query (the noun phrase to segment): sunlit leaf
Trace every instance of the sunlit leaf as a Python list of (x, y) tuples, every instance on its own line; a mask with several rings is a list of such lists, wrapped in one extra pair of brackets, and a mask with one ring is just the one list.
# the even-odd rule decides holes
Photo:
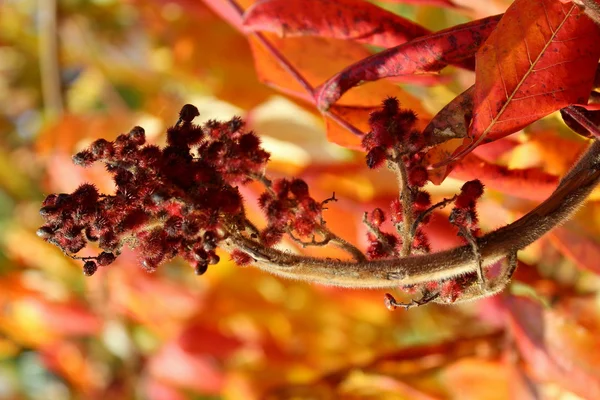
[(244, 15), (244, 26), (248, 29), (254, 31), (267, 31), (276, 33), (282, 37), (305, 36), (319, 36), (343, 39), (347, 39), (382, 47), (393, 47), (405, 42), (410, 39), (428, 34), (428, 30), (404, 18), (378, 7), (371, 3), (358, 0), (263, 0), (254, 4)]
[(476, 83), (474, 96), (475, 105), (470, 132), (473, 142), (466, 144), (466, 148), (460, 151), (457, 157), (471, 150), (481, 143), (491, 141), (515, 132), (543, 117), (570, 104), (586, 102), (592, 86), (600, 52), (600, 29), (573, 3), (564, 4), (551, 0), (535, 1), (517, 0), (509, 8), (495, 30), (477, 53)]

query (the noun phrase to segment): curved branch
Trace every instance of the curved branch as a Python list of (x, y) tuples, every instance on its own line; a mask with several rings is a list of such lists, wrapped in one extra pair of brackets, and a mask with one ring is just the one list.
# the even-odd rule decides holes
[[(449, 250), (432, 254), (406, 257), (396, 259), (356, 262), (301, 256), (265, 247), (238, 234), (231, 234), (226, 241), (224, 249), (230, 251), (237, 249), (244, 251), (254, 258), (254, 265), (267, 272), (288, 278), (335, 286), (354, 288), (388, 288), (450, 278), (477, 271), (477, 264), (469, 244)], [(549, 198), (523, 217), (512, 223), (477, 239), (484, 267), (527, 246), (567, 219), (584, 201), (586, 197), (600, 181), (600, 141), (594, 141), (583, 156), (566, 175)]]

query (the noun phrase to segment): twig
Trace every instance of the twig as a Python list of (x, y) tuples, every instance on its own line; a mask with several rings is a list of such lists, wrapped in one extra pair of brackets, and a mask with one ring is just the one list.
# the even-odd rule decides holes
[(390, 246), (387, 239), (383, 234), (380, 229), (371, 223), (368, 218), (368, 212), (364, 212), (362, 221), (372, 234), (376, 237), (377, 241), (381, 243), (386, 253), (392, 255), (398, 255), (398, 253), (394, 247)]
[(435, 209), (439, 208), (443, 208), (447, 206), (447, 205), (455, 200), (457, 196), (455, 195), (447, 200), (446, 198), (439, 202), (433, 205), (426, 210), (420, 213), (415, 220), (412, 226), (411, 231), (411, 237), (415, 235), (417, 230), (423, 219), (432, 213)]
[(323, 234), (328, 239), (330, 243), (343, 250), (350, 254), (358, 262), (362, 262), (366, 261), (365, 255), (355, 246), (346, 240), (340, 237), (323, 226), (319, 228), (319, 233)]
[(440, 295), (439, 291), (423, 294), (419, 300), (412, 299), (410, 303), (399, 302), (390, 294), (386, 292), (386, 305), (388, 309), (394, 309), (398, 307), (405, 308), (405, 310), (409, 310), (410, 308), (419, 307), (427, 304), (431, 302), (436, 300)]

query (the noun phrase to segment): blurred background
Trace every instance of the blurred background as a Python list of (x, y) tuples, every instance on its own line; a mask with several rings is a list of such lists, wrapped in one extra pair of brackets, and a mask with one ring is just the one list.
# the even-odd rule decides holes
[[(35, 231), (43, 223), (38, 213), (43, 198), (50, 193), (70, 192), (83, 182), (92, 182), (107, 193), (114, 188), (101, 166), (84, 169), (73, 166), (70, 156), (100, 137), (112, 140), (136, 125), (144, 126), (150, 142), (164, 144), (164, 130), (176, 122), (181, 105), (191, 102), (201, 110), (199, 121), (242, 115), (263, 139), (264, 145), (273, 155), (268, 174), (301, 176), (309, 181), (314, 198), (326, 199), (334, 190), (340, 200), (327, 211), (327, 223), (344, 238), (364, 246), (363, 211), (386, 206), (397, 192), (394, 179), (384, 172), (365, 171), (364, 155), (327, 142), (325, 124), (316, 110), (259, 83), (247, 39), (201, 2), (189, 0), (2, 0), (0, 8), (0, 399), (149, 399), (153, 400), (286, 398), (495, 399), (509, 398), (515, 386), (526, 387), (531, 378), (507, 333), (506, 300), (491, 299), (453, 308), (431, 305), (409, 311), (390, 312), (383, 306), (383, 291), (351, 291), (282, 280), (250, 268), (237, 267), (222, 253), (222, 262), (200, 278), (182, 260), (169, 263), (150, 275), (139, 268), (135, 251), (125, 252), (116, 263), (85, 279), (80, 265), (37, 237)], [(541, 241), (522, 255), (530, 265), (519, 269), (520, 291), (536, 298), (595, 291), (598, 278), (583, 269), (595, 268), (597, 228), (590, 221), (599, 221), (597, 207), (589, 206), (582, 213), (588, 225), (560, 228), (580, 232), (576, 240), (569, 234)], [(537, 167), (559, 176), (586, 144), (552, 117), (511, 139), (510, 151), (499, 161), (509, 167)], [(387, 7), (435, 30), (502, 11), (510, 2), (475, 2), (472, 12), (401, 4)], [(486, 230), (508, 223), (534, 203), (490, 189), (479, 211)], [(442, 85), (405, 87), (433, 114), (474, 80), (472, 74), (451, 72)], [(597, 327), (595, 296), (564, 306), (570, 316), (575, 303), (591, 330)], [(449, 247), (458, 240), (442, 219), (432, 234), (435, 249)], [(451, 196), (462, 182), (450, 178), (443, 186), (429, 189), (435, 197)], [(244, 190), (252, 215), (260, 220), (252, 187)], [(542, 388), (557, 399), (569, 392), (552, 383)], [(588, 244), (579, 251), (575, 243)]]

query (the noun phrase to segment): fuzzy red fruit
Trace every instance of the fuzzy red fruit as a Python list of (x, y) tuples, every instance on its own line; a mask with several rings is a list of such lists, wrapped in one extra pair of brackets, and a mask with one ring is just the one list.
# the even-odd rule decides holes
[(366, 163), (369, 168), (374, 169), (382, 166), (385, 161), (387, 157), (387, 153), (385, 149), (381, 146), (377, 146), (368, 152), (366, 158)]
[(379, 259), (384, 257), (387, 256), (387, 252), (384, 249), (384, 247), (381, 242), (377, 241), (371, 244), (368, 248), (366, 252), (368, 258), (371, 259)]
[(385, 221), (385, 213), (379, 208), (377, 208), (372, 211), (371, 216), (371, 223), (376, 226), (381, 226)]
[(484, 185), (478, 180), (473, 180), (465, 183), (461, 188), (461, 195), (469, 197), (475, 200), (479, 198), (483, 195), (484, 191)]
[(260, 146), (260, 139), (254, 133), (248, 133), (241, 136), (239, 140), (239, 147), (242, 153), (247, 154), (252, 154), (258, 150)]
[(286, 179), (278, 179), (280, 180), (276, 180), (273, 184), (273, 189), (277, 194), (280, 199), (287, 198), (289, 192), (290, 186), (290, 181)]
[(295, 179), (291, 182), (290, 187), (290, 189), (292, 193), (295, 197), (299, 199), (303, 199), (309, 196), (309, 189), (308, 185), (304, 180), (300, 179)]
[(184, 122), (190, 123), (194, 118), (200, 115), (199, 111), (195, 106), (190, 104), (185, 104), (182, 108), (179, 113), (179, 119)]
[(292, 221), (292, 227), (296, 232), (302, 236), (307, 236), (314, 232), (316, 224), (316, 222), (312, 219), (305, 216), (303, 217), (299, 217)]
[(457, 209), (465, 210), (469, 209), (474, 208), (476, 203), (474, 199), (468, 196), (458, 195), (455, 200), (454, 204)]
[(384, 112), (389, 115), (393, 115), (397, 113), (399, 110), (400, 104), (397, 98), (395, 97), (387, 97), (383, 102), (383, 112)]
[(421, 190), (420, 190), (415, 193), (413, 201), (413, 210), (418, 213), (422, 212), (428, 209), (431, 205), (431, 198), (429, 193)]
[(77, 166), (87, 167), (91, 165), (95, 162), (97, 158), (93, 155), (91, 151), (87, 150), (84, 150), (74, 155), (72, 159), (74, 164), (79, 165)]
[(425, 168), (421, 166), (416, 166), (418, 167), (411, 168), (408, 173), (408, 182), (410, 186), (415, 187), (421, 187), (425, 185), (428, 179), (428, 173)]
[(128, 134), (131, 143), (137, 146), (140, 146), (144, 144), (146, 140), (145, 134), (145, 130), (141, 127), (137, 126), (134, 126)]
[(399, 223), (403, 221), (403, 212), (402, 203), (398, 200), (400, 199), (395, 199), (391, 202), (390, 206), (391, 212), (391, 220), (394, 224)]
[(239, 266), (245, 266), (250, 264), (253, 260), (253, 258), (249, 255), (239, 250), (234, 250), (231, 254), (231, 259)]
[(97, 264), (101, 266), (106, 266), (111, 264), (115, 261), (116, 257), (113, 253), (106, 252), (102, 252), (97, 258)]
[(261, 240), (267, 247), (271, 247), (275, 245), (280, 242), (283, 236), (283, 232), (273, 227), (269, 227), (261, 232)]
[(93, 261), (86, 261), (83, 267), (83, 272), (85, 276), (92, 276), (97, 270), (97, 264)]

